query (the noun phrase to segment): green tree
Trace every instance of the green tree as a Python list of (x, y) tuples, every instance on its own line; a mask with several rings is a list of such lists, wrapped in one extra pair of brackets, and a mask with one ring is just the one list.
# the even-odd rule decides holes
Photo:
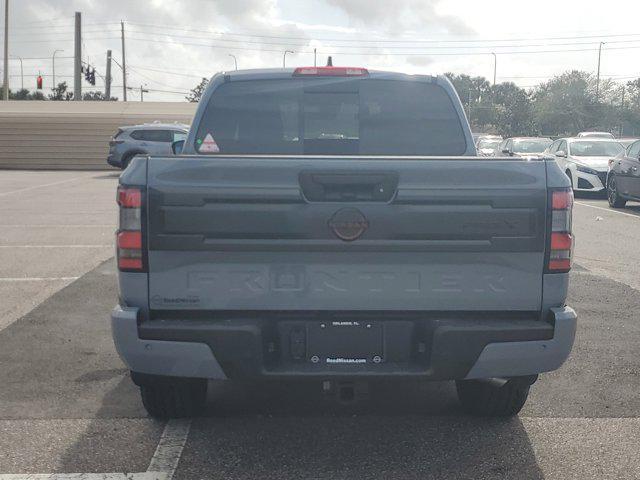
[(73, 92), (68, 92), (68, 87), (66, 82), (62, 82), (52, 89), (52, 94), (49, 95), (49, 100), (58, 101), (69, 101), (73, 99)]
[(527, 92), (513, 83), (509, 82), (496, 85), (492, 89), (492, 94), (494, 108), (493, 117), (493, 121), (496, 131), (506, 137), (532, 135), (535, 131), (532, 113), (532, 107), (530, 98)]
[(483, 77), (474, 77), (464, 74), (460, 74), (446, 73), (445, 75), (450, 79), (466, 111), (469, 122), (474, 130), (483, 130), (490, 129), (493, 123), (494, 107), (493, 109), (492, 98), (491, 85), (487, 79)]
[[(103, 92), (97, 91), (88, 91), (90, 92), (85, 92), (82, 97), (84, 101), (105, 101), (106, 99), (105, 95)], [(108, 100), (111, 101), (118, 101), (117, 97), (112, 97)]]
[(627, 84), (621, 87), (620, 96), (620, 135), (623, 136), (627, 135), (632, 136), (640, 136), (640, 78), (627, 82)]
[(539, 86), (534, 92), (532, 98), (534, 120), (540, 132), (544, 135), (572, 135), (578, 132), (595, 126), (599, 109), (595, 97), (594, 81), (591, 74), (579, 71), (571, 71), (555, 77)]
[(195, 87), (191, 90), (189, 94), (185, 97), (189, 102), (196, 103), (200, 100), (209, 82), (208, 78), (202, 78), (201, 82)]
[[(22, 89), (15, 91), (9, 90), (9, 100), (25, 100), (29, 101), (34, 100), (44, 100), (46, 99), (42, 93), (43, 92), (37, 91), (31, 92), (27, 89)], [(4, 90), (3, 86), (0, 86), (0, 99), (4, 100)]]

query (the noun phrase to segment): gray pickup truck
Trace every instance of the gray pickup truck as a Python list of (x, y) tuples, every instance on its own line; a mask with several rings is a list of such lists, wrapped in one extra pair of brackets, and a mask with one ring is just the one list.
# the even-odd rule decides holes
[(201, 101), (185, 143), (173, 145), (183, 153), (169, 157), (137, 157), (121, 175), (118, 196), (120, 223), (117, 240), (120, 298), (111, 318), (114, 342), (140, 391), (149, 415), (163, 418), (197, 415), (205, 404), (208, 387), (224, 381), (247, 382), (317, 380), (319, 387), (349, 396), (352, 383), (380, 379), (455, 380), (461, 405), (467, 412), (485, 416), (507, 416), (519, 413), (538, 374), (560, 368), (573, 348), (577, 314), (565, 304), (571, 264), (571, 213), (573, 198), (568, 179), (552, 158), (477, 158), (469, 126), (456, 93), (447, 78), (332, 67), (223, 72), (212, 79)]

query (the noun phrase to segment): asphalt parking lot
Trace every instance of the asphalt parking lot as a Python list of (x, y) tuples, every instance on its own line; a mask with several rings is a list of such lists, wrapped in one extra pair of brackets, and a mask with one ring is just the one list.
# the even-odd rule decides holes
[(147, 418), (138, 395), (112, 345), (108, 317), (117, 297), (112, 242), (116, 219), (115, 174), (104, 172), (4, 172), (0, 172), (0, 447), (0, 480), (35, 478), (123, 479), (127, 478), (312, 479), (395, 478), (640, 479), (640, 356), (637, 349), (640, 344), (640, 204), (614, 213), (601, 198), (579, 198), (573, 213), (577, 245), (569, 302), (579, 313), (579, 329), (575, 349), (563, 369), (540, 377), (521, 416), (510, 420), (473, 419), (459, 412), (452, 384), (375, 385), (366, 401), (347, 407), (322, 398), (317, 385), (236, 389), (211, 405), (204, 419), (163, 423)]

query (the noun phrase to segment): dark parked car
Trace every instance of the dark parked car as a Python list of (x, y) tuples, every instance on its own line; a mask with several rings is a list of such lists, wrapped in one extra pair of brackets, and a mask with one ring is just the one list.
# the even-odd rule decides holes
[(184, 124), (170, 124), (154, 123), (132, 126), (121, 127), (109, 143), (110, 147), (107, 163), (115, 167), (125, 169), (128, 165), (133, 157), (137, 155), (168, 155), (172, 154), (172, 142), (185, 139), (188, 131), (189, 126)]
[(550, 138), (544, 137), (515, 137), (505, 139), (496, 149), (494, 155), (497, 156), (526, 156), (541, 156), (543, 153), (553, 142)]
[(626, 152), (609, 161), (609, 169), (607, 183), (607, 193), (609, 204), (612, 208), (623, 208), (628, 200), (640, 201), (640, 140), (638, 140), (627, 147)]

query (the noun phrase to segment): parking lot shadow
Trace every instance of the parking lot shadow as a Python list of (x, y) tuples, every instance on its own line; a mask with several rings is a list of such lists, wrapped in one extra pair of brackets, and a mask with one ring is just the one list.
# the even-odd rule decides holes
[[(420, 385), (396, 383), (373, 385), (368, 398), (346, 405), (321, 394), (317, 384), (265, 384), (257, 387), (236, 387), (211, 404), (205, 416), (195, 419), (174, 478), (179, 479), (386, 479), (460, 479), (497, 478), (544, 479), (527, 434), (519, 419), (480, 419), (467, 416), (459, 411), (451, 383), (437, 383)], [(164, 422), (133, 423), (121, 428), (115, 425), (105, 432), (106, 414), (124, 397), (129, 397), (130, 380), (125, 378), (103, 398), (104, 409), (63, 457), (61, 472), (104, 472), (102, 464), (125, 471), (143, 471), (151, 458)]]
[(107, 173), (97, 175), (92, 178), (99, 179), (114, 179), (119, 177), (122, 172), (120, 170)]
[(318, 384), (269, 385), (252, 388), (238, 388), (211, 405), (207, 417), (195, 421), (175, 477), (179, 479), (203, 478), (220, 479), (341, 479), (366, 478), (423, 479), (428, 478), (459, 479), (498, 478), (544, 479), (536, 460), (528, 435), (519, 419), (478, 419), (463, 415), (456, 404), (454, 389), (450, 383), (407, 384), (395, 383), (373, 385), (367, 399), (348, 405), (344, 405), (322, 395)]
[(82, 432), (59, 458), (59, 473), (106, 473), (145, 472), (156, 448), (164, 427), (165, 422), (149, 419), (143, 414), (128, 418), (122, 418), (123, 413), (128, 410), (132, 413), (141, 410), (135, 389), (127, 375), (102, 397), (102, 406), (93, 419), (87, 424)]
[[(175, 478), (265, 479), (348, 478), (496, 478), (543, 479), (527, 433), (520, 420), (473, 419), (460, 412), (451, 383), (375, 383), (367, 393), (357, 387), (359, 402), (345, 405), (321, 393), (321, 382), (238, 386), (211, 404), (204, 417), (194, 420)], [(82, 429), (55, 463), (58, 472), (139, 472), (147, 469), (165, 424), (145, 417), (136, 389), (116, 354), (109, 334), (108, 313), (115, 301), (114, 268), (112, 259), (56, 294), (24, 318), (2, 332), (0, 358), (5, 358), (5, 391), (0, 394), (6, 407), (30, 402), (6, 417), (67, 418), (82, 422)], [(30, 352), (28, 359), (21, 352)]]

